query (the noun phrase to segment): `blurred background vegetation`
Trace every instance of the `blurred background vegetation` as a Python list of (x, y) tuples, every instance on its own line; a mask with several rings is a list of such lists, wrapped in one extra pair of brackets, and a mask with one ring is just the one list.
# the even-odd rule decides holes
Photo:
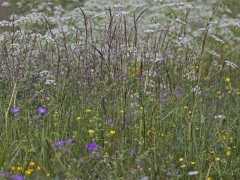
[[(5, 2), (9, 2), (11, 5), (12, 6), (4, 7), (0, 7), (0, 20), (4, 20), (9, 18), (9, 17), (13, 12), (16, 13), (24, 14), (28, 12), (30, 10), (34, 8), (43, 3), (52, 3), (52, 6), (62, 5), (61, 6), (65, 8), (63, 9), (67, 9), (71, 10), (71, 9), (76, 7), (77, 6), (83, 6), (85, 1), (91, 1), (89, 0), (33, 0), (35, 1), (29, 0), (7, 0), (9, 1), (4, 0), (0, 0), (0, 6), (4, 1)], [(240, 17), (240, 11), (239, 9), (240, 5), (240, 1), (238, 0), (228, 0), (224, 2), (228, 5), (229, 9), (228, 16), (232, 18), (236, 17), (236, 16), (238, 13)], [(210, 0), (208, 0), (198, 0), (200, 4), (201, 3), (207, 3), (205, 2)], [(189, 2), (189, 0), (174, 0), (177, 2), (181, 1), (181, 2), (185, 1)], [(119, 1), (116, 0), (116, 4), (117, 3), (121, 2)], [(150, 0), (146, 0), (147, 3)]]

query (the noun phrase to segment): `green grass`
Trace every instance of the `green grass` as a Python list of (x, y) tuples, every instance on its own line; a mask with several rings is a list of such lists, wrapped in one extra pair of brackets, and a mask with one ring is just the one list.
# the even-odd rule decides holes
[[(33, 20), (26, 24), (20, 21), (11, 27), (12, 32), (6, 32), (0, 42), (1, 75), (0, 84), (0, 118), (2, 122), (0, 128), (0, 170), (5, 173), (0, 179), (14, 179), (15, 174), (29, 179), (108, 179), (121, 180), (140, 179), (147, 176), (149, 180), (170, 179), (213, 179), (238, 179), (240, 175), (239, 111), (240, 88), (239, 83), (239, 67), (234, 68), (226, 63), (226, 59), (238, 65), (239, 54), (237, 46), (239, 31), (239, 26), (220, 27), (219, 24), (212, 25), (208, 22), (213, 21), (223, 4), (211, 4), (211, 17), (203, 16), (195, 9), (166, 8), (158, 17), (153, 18), (154, 10), (139, 9), (129, 10), (129, 15), (114, 16), (120, 9), (112, 8), (105, 10), (107, 16), (95, 18), (87, 12), (88, 6), (76, 9), (77, 14), (68, 19), (64, 14), (58, 16), (52, 11), (49, 15), (39, 16), (37, 22)], [(198, 31), (198, 23), (192, 18), (199, 15), (204, 21), (204, 31)], [(85, 147), (94, 141), (101, 147), (95, 152)], [(74, 139), (74, 143), (68, 142), (61, 146), (54, 146), (56, 141)], [(38, 112), (38, 107), (46, 107), (46, 115)], [(161, 19), (162, 25), (149, 28), (149, 24), (157, 23)], [(17, 106), (21, 108), (16, 114), (10, 111)], [(209, 34), (214, 35), (223, 40), (222, 44)], [(198, 171), (197, 175), (187, 175), (192, 171)], [(178, 24), (176, 18), (187, 23)], [(156, 30), (152, 33), (143, 32), (150, 29)], [(189, 44), (179, 38), (184, 36)], [(107, 123), (110, 119), (114, 120), (113, 124)], [(220, 59), (211, 52), (221, 55)], [(56, 22), (63, 22), (61, 27)], [(143, 24), (141, 19), (147, 19)], [(65, 14), (72, 14), (73, 10)], [(57, 21), (52, 21), (60, 17)]]

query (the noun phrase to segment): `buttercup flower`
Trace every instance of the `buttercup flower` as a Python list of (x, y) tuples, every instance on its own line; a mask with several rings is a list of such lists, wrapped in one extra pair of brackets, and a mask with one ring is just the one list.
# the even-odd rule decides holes
[(20, 107), (16, 107), (12, 109), (11, 112), (13, 113), (17, 113), (20, 109)]
[(230, 78), (226, 78), (225, 80), (227, 83), (230, 82)]
[(45, 115), (47, 111), (46, 108), (40, 107), (39, 106), (38, 111), (39, 113), (43, 115)]
[(86, 148), (91, 151), (97, 152), (99, 150), (97, 149), (101, 147), (95, 142), (88, 144)]
[(179, 158), (179, 162), (182, 162), (183, 160), (183, 158)]
[(88, 132), (90, 135), (94, 133), (94, 130), (88, 130)]
[(110, 133), (112, 135), (114, 135), (116, 132), (113, 130), (111, 130)]
[(92, 111), (90, 109), (86, 109), (85, 111), (86, 113), (90, 113)]
[(35, 161), (34, 163), (33, 161), (28, 164), (31, 166), (35, 166)]

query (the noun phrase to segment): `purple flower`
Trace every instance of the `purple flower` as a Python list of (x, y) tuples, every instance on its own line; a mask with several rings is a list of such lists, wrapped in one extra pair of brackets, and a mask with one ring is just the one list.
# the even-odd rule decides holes
[(91, 151), (97, 152), (99, 150), (97, 149), (101, 147), (95, 142), (88, 144), (86, 148)]
[(59, 140), (55, 142), (54, 147), (62, 146), (67, 143), (74, 143), (75, 141), (73, 138), (71, 139), (63, 140)]
[(107, 120), (107, 121), (109, 124), (113, 124), (114, 122), (114, 120), (110, 119), (111, 120)]
[(69, 139), (64, 142), (68, 143), (74, 143), (75, 141), (73, 138), (71, 139)]
[(12, 177), (12, 180), (24, 180), (26, 179), (22, 176), (20, 175), (16, 175)]
[(5, 172), (1, 172), (0, 175), (0, 177), (6, 177), (8, 174)]
[(132, 149), (130, 152), (130, 155), (134, 155), (135, 153), (134, 149), (133, 151)]
[(175, 94), (180, 95), (181, 94), (181, 90), (177, 89), (176, 91), (175, 89)]
[(67, 142), (60, 140), (59, 140), (55, 142), (54, 147), (62, 146)]
[(20, 107), (16, 107), (12, 109), (11, 112), (13, 113), (17, 113), (20, 109)]
[(167, 97), (168, 93), (164, 93), (160, 96), (159, 100), (161, 100), (166, 97)]
[(39, 113), (43, 115), (45, 115), (47, 111), (46, 108), (40, 107), (39, 106), (38, 111)]

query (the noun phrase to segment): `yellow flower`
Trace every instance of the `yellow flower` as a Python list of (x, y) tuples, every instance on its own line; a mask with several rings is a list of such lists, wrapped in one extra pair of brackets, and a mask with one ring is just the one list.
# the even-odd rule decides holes
[(195, 67), (197, 70), (199, 68), (197, 64)]
[(94, 130), (88, 130), (88, 132), (90, 135), (94, 133)]
[(225, 87), (226, 90), (230, 90), (230, 87), (228, 86)]
[(184, 106), (184, 109), (187, 109), (188, 107), (189, 106)]
[(191, 165), (195, 165), (195, 162), (193, 161), (192, 160)]
[(230, 49), (230, 46), (226, 44), (225, 46), (224, 44), (224, 49), (226, 49), (226, 50)]
[(49, 177), (50, 177), (50, 173), (47, 173), (46, 176)]
[(232, 155), (231, 154), (231, 151), (227, 151), (226, 154), (228, 156)]
[(77, 121), (81, 120), (81, 117), (77, 117), (76, 120), (79, 120)]
[(184, 159), (183, 158), (179, 158), (179, 162), (182, 162)]
[(29, 175), (33, 172), (29, 169), (24, 172), (28, 175)]
[(211, 180), (211, 178), (207, 178), (207, 180)]
[(232, 142), (233, 140), (232, 136), (231, 138), (230, 136), (229, 141)]
[(143, 107), (140, 107), (140, 110), (143, 110)]
[(122, 114), (124, 113), (124, 110), (119, 110), (119, 113)]
[(17, 169), (17, 171), (22, 171), (23, 168), (20, 166), (18, 166)]
[(186, 167), (183, 163), (183, 165), (181, 165), (181, 168), (185, 168)]
[(15, 170), (15, 166), (12, 166), (11, 169), (13, 172)]
[(39, 166), (37, 166), (37, 170), (40, 171), (41, 169), (41, 167)]
[(114, 135), (116, 132), (113, 130), (111, 130), (110, 133), (112, 135)]
[(201, 128), (198, 127), (196, 127), (195, 130), (197, 131)]
[(228, 76), (225, 80), (227, 83), (230, 82), (230, 78)]
[(224, 134), (222, 137), (222, 140), (225, 140), (226, 138), (226, 136)]
[(235, 93), (238, 95), (240, 95), (240, 92), (239, 91)]
[(35, 164), (36, 163), (32, 161), (29, 163), (30, 166), (34, 166)]
[(221, 158), (217, 157), (215, 159), (216, 162), (220, 161), (220, 159)]
[(222, 93), (219, 91), (217, 91), (216, 94), (219, 95)]
[(190, 114), (193, 112), (191, 111), (187, 112)]
[(90, 113), (92, 111), (90, 109), (86, 109), (85, 111), (86, 113)]

